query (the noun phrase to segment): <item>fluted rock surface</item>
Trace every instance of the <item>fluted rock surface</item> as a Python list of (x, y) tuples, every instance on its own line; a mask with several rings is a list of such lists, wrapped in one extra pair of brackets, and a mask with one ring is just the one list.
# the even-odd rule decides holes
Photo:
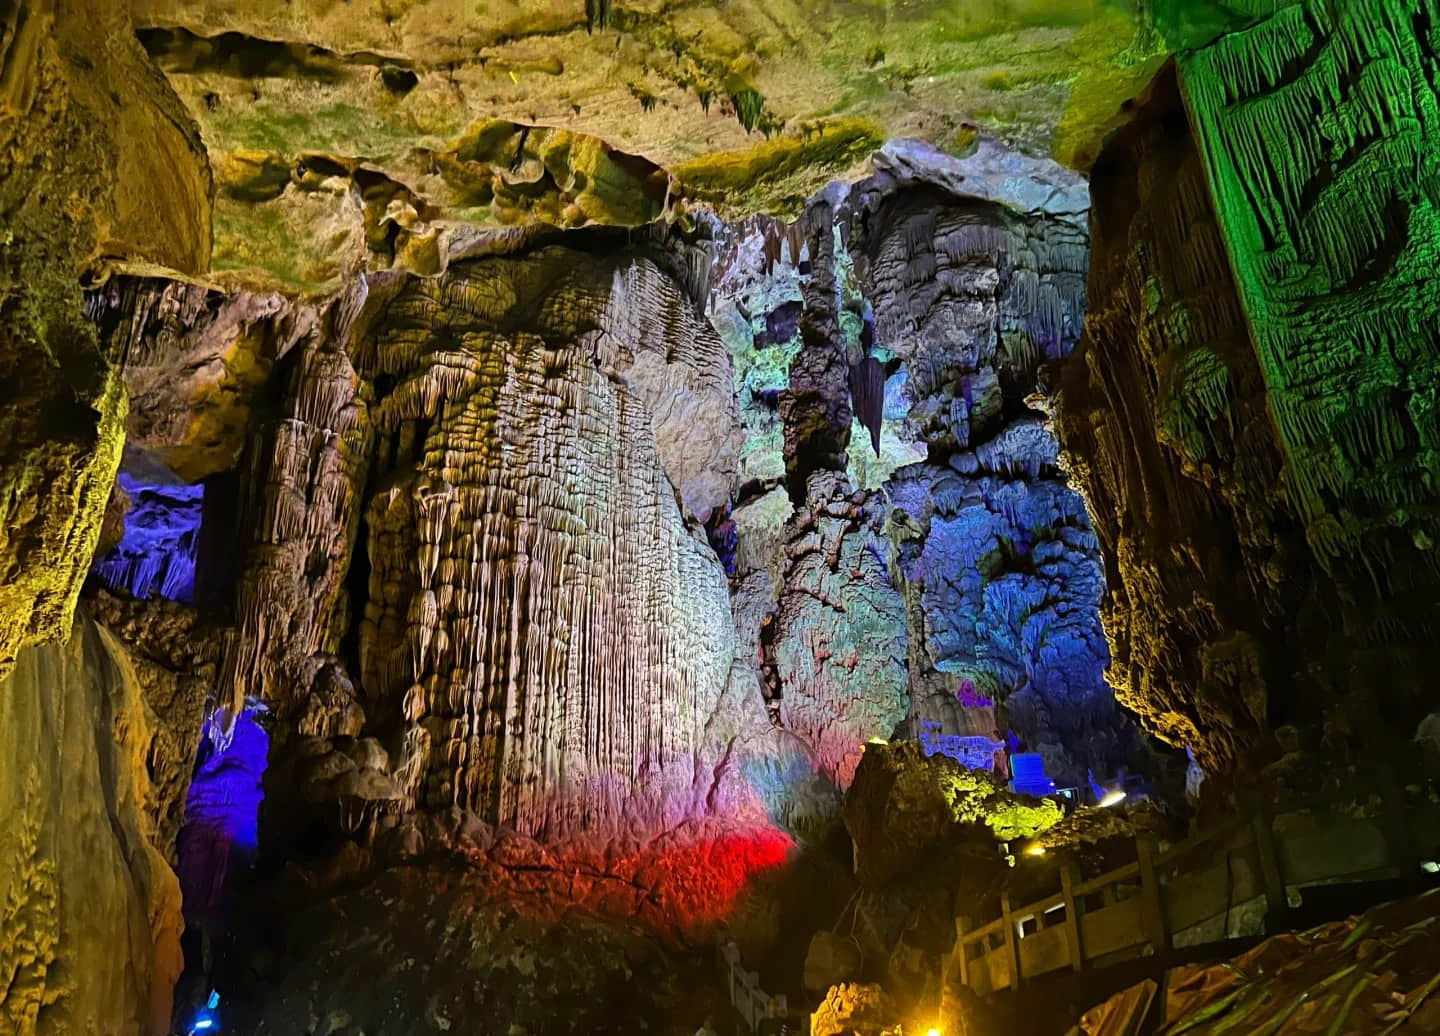
[[(1361, 743), (1406, 733), (1433, 704), (1433, 683), (1427, 675), (1437, 636), (1435, 601), (1440, 597), (1440, 337), (1434, 267), (1440, 243), (1440, 99), (1436, 4), (1359, 0), (1339, 6), (1310, 2), (1285, 5), (1244, 33), (1230, 34), (1178, 59), (1181, 79), (1267, 395), (1268, 411), (1284, 463), (1268, 472), (1303, 527), (1324, 615), (1303, 616), (1304, 639), (1311, 644), (1306, 684), (1272, 702), (1271, 710), (1319, 726), (1318, 703), (1331, 707), (1331, 727), (1351, 726)], [(1387, 704), (1347, 709), (1357, 679)], [(1214, 401), (1214, 381), (1203, 376), (1198, 380)]]
[(157, 806), (167, 793), (153, 787), (146, 768), (153, 758), (156, 725), (126, 651), (110, 634), (95, 625), (80, 609), (69, 642), (28, 648), (0, 687), (0, 736), (4, 741), (6, 779), (0, 782), (0, 810), (7, 819), (0, 829), (0, 940), (0, 1026), (10, 1033), (147, 1033), (168, 1031), (171, 989), (180, 969), (180, 894), (176, 878), (151, 840), (175, 836), (171, 820), (157, 817)]
[[(1285, 649), (1277, 631), (1297, 604), (1304, 553), (1275, 489), (1280, 459), (1265, 409), (1265, 387), (1251, 347), (1203, 174), (1172, 77), (1159, 82), (1134, 122), (1113, 140), (1096, 168), (1089, 316), (1084, 337), (1065, 373), (1059, 415), (1068, 462), (1083, 487), (1106, 555), (1109, 593), (1103, 610), (1114, 661), (1109, 672), (1119, 697), (1163, 737), (1191, 748), (1208, 769), (1228, 770), (1267, 723), (1269, 673), (1282, 676), (1275, 655)], [(1294, 587), (1281, 578), (1286, 570), (1298, 573)]]
[(647, 261), (591, 259), (567, 250), (547, 249), (523, 258), (469, 263), (437, 281), (411, 281), (399, 292), (358, 352), (359, 368), (376, 385), (377, 486), (366, 511), (370, 587), (360, 637), (367, 711), (405, 718), (404, 751), (397, 767), (414, 799), (432, 807), (461, 806), (529, 833), (660, 828), (703, 810), (722, 748), (703, 737), (730, 675), (734, 635), (724, 574), (685, 512), (702, 515), (729, 495), (736, 451), (734, 410), (723, 346), (673, 282)]

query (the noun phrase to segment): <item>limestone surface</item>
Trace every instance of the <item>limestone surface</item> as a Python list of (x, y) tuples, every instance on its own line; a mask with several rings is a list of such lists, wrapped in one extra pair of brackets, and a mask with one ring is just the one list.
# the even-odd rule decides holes
[(124, 647), (80, 610), (68, 642), (27, 648), (0, 686), (0, 725), (5, 741), (6, 779), (0, 783), (0, 806), (7, 821), (0, 830), (0, 973), (0, 1024), (13, 1033), (153, 1033), (168, 1029), (172, 987), (180, 971), (180, 889), (157, 844), (175, 836), (164, 789), (154, 788), (148, 770), (159, 726)]

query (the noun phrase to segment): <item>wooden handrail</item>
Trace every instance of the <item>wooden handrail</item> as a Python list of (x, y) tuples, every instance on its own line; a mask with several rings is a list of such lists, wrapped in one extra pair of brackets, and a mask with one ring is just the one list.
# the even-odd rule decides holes
[[(1255, 845), (1262, 856), (1261, 865), (1266, 871), (1266, 894), (1274, 906), (1283, 891), (1284, 879), (1275, 868), (1273, 826), (1275, 819), (1322, 809), (1329, 812), (1334, 803), (1323, 794), (1289, 803), (1273, 813), (1267, 804), (1260, 803), (1215, 826), (1171, 846), (1162, 853), (1153, 853), (1143, 864), (1139, 859), (1082, 882), (1062, 882), (1061, 892), (1018, 906), (1003, 903), (1001, 916), (973, 929), (963, 929), (957, 924), (956, 951), (963, 955), (966, 948), (980, 942), (989, 953), (988, 937), (997, 933), (1006, 933), (1008, 946), (1017, 934), (1007, 930), (1007, 921), (1035, 916), (1040, 917), (1058, 905), (1067, 905), (1067, 925), (1071, 924), (1070, 912), (1083, 913), (1073, 905), (1088, 895), (1125, 882), (1153, 882), (1156, 887), (1147, 894), (1152, 898), (1158, 896), (1161, 881), (1157, 873), (1209, 844), (1230, 840), (1238, 834), (1243, 838), (1234, 848)], [(1151, 941), (1158, 937), (1165, 941), (1163, 918), (1148, 918), (1146, 928)], [(1242, 837), (1248, 828), (1250, 837)]]

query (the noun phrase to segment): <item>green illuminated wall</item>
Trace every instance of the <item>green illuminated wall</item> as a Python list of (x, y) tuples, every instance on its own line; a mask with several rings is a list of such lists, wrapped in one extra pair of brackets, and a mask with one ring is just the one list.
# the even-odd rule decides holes
[(1426, 635), (1440, 577), (1440, 414), (1440, 101), (1437, 97), (1440, 10), (1434, 0), (1346, 0), (1326, 3), (1292, 3), (1253, 25), (1178, 57), (1181, 80), (1267, 389), (1269, 408), (1285, 457), (1280, 479), (1317, 559), (1337, 583), (1345, 630), (1369, 645)]

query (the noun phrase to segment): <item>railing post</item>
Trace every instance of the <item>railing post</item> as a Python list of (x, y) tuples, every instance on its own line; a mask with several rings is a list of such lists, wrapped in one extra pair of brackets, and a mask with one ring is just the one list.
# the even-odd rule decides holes
[(1005, 944), (1012, 974), (1011, 988), (1018, 988), (1022, 981), (1020, 958), (1017, 936), (1013, 918), (1008, 890), (1001, 893), (1002, 916), (1005, 936)]
[[(1263, 802), (1257, 799), (1253, 805), (1252, 824), (1255, 836), (1267, 904), (1267, 931), (1274, 931), (1274, 916), (1287, 907), (1285, 886), (1276, 849), (1270, 813)], [(1227, 911), (1234, 905), (1227, 903)]]
[(1080, 920), (1077, 901), (1073, 893), (1074, 877), (1073, 867), (1067, 864), (1061, 868), (1061, 883), (1066, 917), (1065, 921), (1066, 939), (1068, 951), (1074, 971), (1079, 972), (1083, 970), (1084, 964), (1081, 940)]
[(955, 925), (956, 929), (956, 952), (959, 964), (959, 977), (961, 985), (969, 986), (969, 981), (967, 948), (964, 937), (971, 926), (971, 919), (967, 916), (961, 916), (956, 919)]
[(1147, 837), (1139, 836), (1136, 841), (1137, 857), (1141, 880), (1142, 908), (1146, 935), (1157, 955), (1165, 953), (1169, 947), (1164, 915), (1162, 893), (1154, 865), (1153, 848)]
[(1382, 790), (1382, 812), (1379, 822), (1390, 862), (1403, 875), (1413, 874), (1422, 856), (1415, 840), (1409, 818), (1406, 793), (1397, 775), (1391, 766), (1382, 764), (1378, 771)]

